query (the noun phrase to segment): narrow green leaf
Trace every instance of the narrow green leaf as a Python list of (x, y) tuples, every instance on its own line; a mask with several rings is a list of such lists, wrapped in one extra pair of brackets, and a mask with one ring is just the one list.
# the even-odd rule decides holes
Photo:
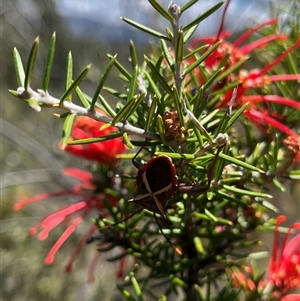
[(29, 57), (28, 64), (26, 69), (25, 84), (24, 82), (25, 89), (26, 91), (30, 87), (31, 79), (33, 75), (34, 65), (35, 67), (36, 58), (38, 50), (39, 44), (39, 37), (37, 37), (34, 41)]
[(193, 70), (207, 58), (211, 53), (215, 51), (215, 50), (221, 43), (221, 41), (219, 41), (211, 47), (201, 56), (191, 65), (186, 69), (183, 76), (185, 76), (191, 72)]
[(127, 116), (130, 111), (136, 100), (136, 97), (134, 97), (126, 103), (117, 114), (113, 119), (111, 123), (111, 125), (115, 125), (118, 122), (122, 120), (125, 120), (125, 116)]
[(154, 96), (158, 97), (156, 98), (159, 99), (161, 98), (161, 94), (158, 87), (157, 87), (152, 78), (149, 74), (148, 72), (145, 72), (146, 77), (148, 81), (149, 85), (151, 88), (153, 92)]
[(72, 131), (73, 124), (76, 117), (76, 115), (74, 114), (69, 114), (66, 118), (63, 127), (62, 141), (61, 139), (62, 145), (62, 149), (63, 149), (68, 145), (68, 141), (71, 135)]
[[(66, 73), (65, 88), (65, 92), (67, 91), (72, 84), (73, 80), (73, 60), (71, 52), (69, 52), (67, 58)], [(66, 100), (71, 101), (72, 99), (72, 95), (70, 94), (68, 99)], [(62, 102), (62, 99), (61, 100)]]
[(190, 50), (189, 48), (189, 53), (183, 57), (183, 60), (187, 60), (190, 57), (194, 55), (204, 49), (209, 47), (209, 45), (207, 44), (203, 45), (202, 45), (196, 48), (191, 51)]
[(163, 87), (166, 92), (167, 92), (172, 98), (173, 94), (172, 90), (166, 81), (162, 76), (160, 73), (152, 63), (149, 58), (145, 57), (147, 64), (152, 72), (154, 76), (160, 83)]
[(203, 245), (200, 238), (198, 237), (194, 237), (193, 242), (194, 240), (194, 244), (196, 249), (199, 254), (203, 254), (205, 253), (204, 250)]
[(15, 47), (13, 50), (13, 56), (15, 69), (17, 77), (18, 86), (20, 87), (24, 87), (25, 78), (25, 74), (23, 64), (19, 53), (17, 49)]
[(70, 97), (69, 97), (71, 94), (81, 82), (85, 77), (89, 71), (91, 66), (92, 65), (88, 65), (80, 74), (69, 87), (61, 97), (60, 99), (60, 103), (61, 103), (66, 99), (70, 100)]
[(117, 56), (113, 56), (109, 54), (107, 56), (111, 59), (115, 58), (115, 59), (114, 60), (114, 64), (119, 71), (120, 71), (123, 76), (124, 74), (124, 77), (128, 79), (129, 82), (131, 80), (131, 76), (130, 71), (129, 73), (126, 69), (115, 57)]
[(146, 134), (148, 132), (152, 121), (153, 121), (153, 117), (157, 107), (157, 103), (156, 98), (157, 100), (156, 96), (153, 96), (149, 111), (148, 112), (145, 126), (145, 130)]
[(173, 98), (175, 102), (175, 105), (178, 115), (181, 126), (184, 126), (184, 124), (183, 109), (180, 102), (179, 93), (177, 90), (176, 86), (174, 85), (172, 89), (173, 93)]
[(276, 178), (272, 178), (274, 179), (272, 180), (275, 187), (276, 187), (283, 192), (287, 190), (286, 189), (284, 185)]
[(162, 117), (159, 114), (157, 117), (157, 127), (160, 138), (161, 139), (164, 144), (165, 142), (165, 129)]
[(126, 101), (127, 99), (127, 95), (123, 93), (120, 93), (116, 90), (109, 87), (105, 87), (107, 86), (103, 87), (104, 90), (110, 94), (122, 100)]
[(138, 62), (136, 50), (134, 43), (131, 39), (130, 42), (130, 53), (132, 68), (134, 69), (138, 64)]
[(171, 40), (166, 36), (161, 33), (154, 30), (136, 22), (126, 18), (122, 17), (121, 18), (122, 20), (134, 27), (142, 31), (147, 33), (160, 39), (163, 39), (169, 41)]
[(216, 70), (215, 69), (212, 75), (211, 75), (204, 84), (203, 87), (203, 91), (206, 91), (216, 80), (216, 79), (223, 70), (221, 67), (220, 69)]
[(239, 194), (244, 195), (248, 195), (253, 197), (268, 198), (273, 198), (273, 196), (271, 195), (259, 192), (251, 191), (243, 189), (238, 188), (233, 186), (223, 185), (223, 188), (229, 191)]
[(77, 86), (75, 90), (76, 93), (80, 101), (85, 108), (89, 108), (90, 107), (90, 103), (85, 96), (79, 87)]
[(129, 90), (127, 96), (127, 101), (131, 100), (134, 97), (136, 88), (137, 86), (138, 69), (138, 66), (135, 66), (134, 70), (133, 71), (132, 78), (131, 78)]
[(150, 4), (154, 7), (155, 10), (159, 13), (165, 18), (171, 22), (174, 20), (173, 18), (168, 11), (163, 8), (156, 0), (148, 0)]
[(110, 59), (110, 60), (103, 74), (99, 83), (93, 96), (90, 109), (93, 110), (94, 110), (95, 104), (101, 91), (108, 76), (115, 62), (117, 54)]
[(219, 157), (227, 161), (237, 165), (243, 167), (247, 169), (261, 173), (264, 173), (264, 171), (252, 165), (245, 162), (232, 157), (225, 154), (221, 152), (219, 155)]
[(175, 60), (177, 65), (181, 64), (182, 63), (183, 55), (183, 32), (184, 31), (180, 30), (178, 32), (178, 37), (176, 46), (176, 50), (175, 55), (176, 55)]
[(128, 291), (120, 285), (118, 284), (117, 283), (117, 287), (120, 292), (127, 301), (137, 301), (136, 299), (132, 297), (129, 291)]
[(117, 114), (116, 113), (111, 107), (108, 103), (104, 98), (103, 96), (99, 94), (99, 99), (105, 110), (110, 116), (114, 118)]
[(71, 145), (87, 144), (101, 142), (114, 139), (122, 136), (123, 134), (121, 132), (118, 132), (108, 135), (95, 138), (80, 139), (76, 140), (70, 141), (66, 144)]
[(183, 40), (183, 43), (186, 44), (193, 35), (197, 29), (199, 25), (200, 24), (195, 24), (197, 25), (192, 26), (190, 29), (185, 32)]
[(125, 120), (129, 120), (127, 119), (134, 113), (145, 98), (146, 93), (141, 93), (137, 100), (135, 102), (132, 106), (130, 110), (126, 116), (125, 115)]
[(229, 75), (233, 73), (242, 65), (249, 59), (249, 56), (247, 56), (245, 57), (240, 60), (235, 64), (231, 67), (230, 68), (226, 68), (220, 75), (217, 79), (217, 81), (223, 81), (221, 80), (225, 78)]
[(173, 40), (174, 36), (173, 37), (173, 32), (167, 27), (166, 26), (165, 30), (171, 42)]
[(131, 149), (134, 149), (134, 146), (131, 142), (126, 132), (124, 132), (123, 135), (123, 141), (126, 146)]
[(183, 27), (183, 31), (186, 31), (195, 25), (196, 25), (200, 23), (205, 19), (215, 12), (218, 9), (224, 4), (224, 0), (215, 5), (205, 12), (206, 13), (201, 14), (191, 22)]
[(175, 72), (174, 59), (171, 55), (171, 52), (166, 43), (164, 40), (161, 40), (161, 46), (164, 56), (166, 59), (169, 66), (173, 73)]
[(43, 78), (43, 84), (42, 86), (44, 91), (47, 91), (48, 89), (50, 78), (52, 68), (53, 64), (54, 54), (55, 52), (56, 36), (55, 32), (54, 32), (51, 38), (50, 45), (49, 49), (46, 63)]
[(137, 297), (138, 301), (143, 301), (142, 292), (138, 283), (135, 277), (132, 276), (131, 279), (132, 284)]
[(182, 154), (166, 152), (155, 152), (155, 155), (164, 155), (170, 157), (172, 159), (181, 159), (192, 160), (194, 159), (194, 155), (190, 154)]
[(200, 0), (191, 0), (185, 4), (181, 7), (181, 13), (182, 13), (186, 10), (192, 6), (197, 2)]
[(245, 103), (241, 108), (239, 108), (229, 120), (227, 124), (227, 126), (225, 130), (223, 131), (226, 132), (229, 130), (229, 129), (235, 122), (243, 113), (247, 107), (249, 103)]

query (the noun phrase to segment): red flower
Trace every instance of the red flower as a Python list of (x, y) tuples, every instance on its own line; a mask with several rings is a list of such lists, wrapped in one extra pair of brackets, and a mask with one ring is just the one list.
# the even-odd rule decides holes
[[(250, 89), (255, 89), (268, 86), (271, 82), (293, 80), (300, 80), (300, 74), (291, 74), (269, 75), (267, 74), (272, 68), (286, 57), (291, 52), (300, 46), (300, 42), (300, 37), (294, 44), (275, 59), (262, 69), (242, 70), (236, 75), (232, 72), (224, 79), (213, 87), (213, 91), (221, 89), (229, 82), (237, 81), (236, 94), (235, 100), (233, 106), (241, 106), (248, 102), (250, 103), (244, 113), (255, 125), (264, 130), (269, 125), (280, 130), (290, 136), (295, 136), (297, 135), (293, 130), (286, 126), (280, 121), (282, 118), (282, 110), (273, 112), (268, 104), (281, 104), (284, 108), (285, 106), (300, 109), (300, 103), (292, 99), (275, 95), (246, 95)], [(219, 69), (219, 65), (228, 54), (229, 56), (224, 72), (233, 67), (251, 53), (255, 48), (264, 47), (268, 43), (275, 40), (286, 40), (287, 36), (275, 34), (267, 36), (245, 45), (240, 46), (248, 37), (264, 26), (274, 24), (278, 20), (272, 19), (257, 26), (251, 29), (244, 34), (232, 44), (223, 40), (216, 50), (207, 57), (203, 63), (206, 72), (213, 74), (216, 69)], [(216, 37), (208, 37), (195, 40), (191, 45), (192, 49), (197, 47), (199, 43), (208, 43), (207, 49), (223, 38), (230, 36), (230, 32), (221, 32), (222, 26), (220, 26), (220, 30)], [(234, 92), (234, 89), (229, 89), (221, 98), (217, 106), (220, 107), (228, 107)], [(195, 73), (201, 86), (206, 82), (200, 69), (195, 69)], [(194, 62), (194, 58), (192, 56), (190, 64)], [(222, 20), (224, 20), (225, 10)]]
[[(300, 233), (299, 233), (291, 239), (289, 239), (292, 232), (300, 229), (300, 222), (293, 223), (288, 230), (286, 234), (280, 248), (279, 243), (279, 233), (278, 229), (281, 223), (282, 223), (286, 220), (285, 216), (278, 216), (276, 224), (274, 239), (273, 250), (272, 256), (270, 260), (267, 278), (268, 285), (271, 285), (273, 288), (274, 296), (278, 298), (282, 298), (289, 292), (294, 289), (300, 289)], [(284, 300), (289, 300), (287, 295)], [(298, 298), (293, 300), (299, 300)], [(300, 295), (297, 297), (300, 298)]]
[[(78, 169), (73, 169), (65, 169), (62, 174), (76, 178), (80, 181), (80, 184), (74, 186), (72, 189), (68, 190), (51, 193), (45, 193), (24, 199), (16, 203), (14, 207), (17, 211), (29, 204), (43, 200), (50, 199), (54, 197), (67, 196), (81, 197), (81, 200), (73, 204), (68, 205), (44, 217), (30, 228), (29, 233), (31, 235), (35, 235), (39, 230), (38, 238), (41, 240), (45, 240), (50, 232), (56, 227), (61, 224), (65, 224), (66, 228), (48, 253), (45, 259), (45, 264), (48, 265), (52, 264), (56, 253), (81, 223), (91, 212), (95, 211), (105, 217), (109, 215), (103, 204), (104, 199), (112, 206), (116, 206), (120, 198), (102, 193), (95, 193), (97, 187), (94, 183), (94, 177), (91, 173)], [(97, 229), (96, 225), (92, 225), (83, 237), (71, 255), (70, 259), (65, 269), (69, 273), (72, 269), (72, 264), (87, 241)], [(89, 270), (89, 281), (92, 281), (94, 277), (95, 262), (100, 258), (100, 252), (96, 253)], [(117, 274), (121, 274), (119, 270)]]
[[(94, 161), (111, 166), (115, 165), (118, 160), (117, 155), (126, 152), (126, 147), (122, 140), (121, 136), (116, 138), (100, 142), (95, 143), (72, 145), (67, 145), (64, 150), (76, 156), (78, 156), (88, 160)], [(77, 140), (100, 137), (113, 134), (115, 131), (115, 127), (110, 127), (105, 129), (101, 129), (104, 123), (97, 121), (85, 116), (78, 116), (75, 121), (73, 126), (71, 140)]]

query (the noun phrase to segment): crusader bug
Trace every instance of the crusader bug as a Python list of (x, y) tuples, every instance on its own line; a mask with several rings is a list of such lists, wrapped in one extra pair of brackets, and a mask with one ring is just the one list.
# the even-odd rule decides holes
[(158, 221), (156, 214), (158, 214), (165, 217), (165, 210), (168, 204), (168, 202), (174, 195), (177, 191), (188, 194), (200, 194), (209, 190), (212, 179), (212, 174), (220, 152), (226, 144), (219, 147), (207, 174), (208, 178), (207, 184), (203, 186), (198, 185), (183, 171), (191, 180), (192, 184), (179, 183), (178, 180), (176, 169), (170, 157), (163, 155), (159, 155), (150, 159), (140, 166), (136, 160), (139, 154), (144, 147), (147, 141), (143, 145), (135, 155), (132, 160), (133, 165), (139, 170), (136, 177), (137, 189), (133, 199), (129, 201), (135, 203), (142, 207), (142, 208), (118, 222), (103, 228), (102, 229), (116, 225), (127, 220), (144, 209), (146, 209), (154, 213), (154, 216), (161, 232), (177, 253), (181, 255), (181, 251), (172, 244), (172, 243), (164, 233)]

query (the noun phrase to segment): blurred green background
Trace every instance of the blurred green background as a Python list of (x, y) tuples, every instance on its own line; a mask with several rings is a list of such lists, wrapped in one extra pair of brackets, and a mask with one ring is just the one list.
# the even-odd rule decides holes
[[(115, 288), (115, 273), (118, 267), (116, 263), (106, 263), (106, 255), (102, 256), (97, 269), (97, 276), (94, 283), (87, 283), (87, 268), (96, 248), (93, 244), (86, 246), (76, 261), (72, 274), (66, 274), (63, 270), (64, 266), (77, 243), (90, 225), (89, 220), (82, 224), (57, 254), (54, 264), (50, 266), (44, 266), (43, 261), (48, 251), (61, 233), (61, 228), (54, 230), (46, 241), (41, 242), (35, 237), (28, 237), (27, 232), (31, 225), (47, 214), (74, 200), (65, 198), (40, 202), (15, 213), (12, 206), (22, 198), (44, 192), (58, 191), (70, 187), (73, 182), (60, 176), (60, 171), (66, 167), (79, 167), (84, 169), (86, 163), (63, 152), (58, 149), (58, 142), (61, 136), (62, 121), (55, 118), (49, 110), (43, 109), (39, 114), (9, 94), (8, 89), (16, 89), (17, 85), (12, 56), (13, 47), (17, 47), (25, 65), (35, 36), (40, 36), (40, 47), (32, 87), (39, 88), (48, 46), (52, 34), (55, 30), (57, 34), (56, 52), (49, 93), (59, 98), (63, 90), (66, 59), (68, 52), (72, 52), (75, 68), (74, 77), (88, 64), (94, 64), (87, 79), (81, 86), (82, 90), (91, 95), (108, 60), (106, 53), (114, 54), (118, 52), (118, 59), (126, 64), (129, 53), (129, 39), (134, 39), (141, 54), (149, 51), (148, 37), (141, 36), (120, 21), (119, 14), (157, 26), (157, 15), (149, 11), (149, 6), (142, 6), (148, 1), (102, 1), (108, 4), (89, 16), (89, 1), (75, 1), (77, 10), (69, 11), (73, 1), (5, 0), (1, 6), (1, 92), (1, 233), (0, 300), (54, 300), (122, 300)], [(276, 205), (293, 221), (299, 217), (299, 186), (284, 193), (276, 192)], [(262, 2), (267, 5), (268, 1), (250, 1), (248, 15), (262, 9)], [(202, 27), (202, 33), (212, 33), (215, 28), (217, 16)], [(118, 85), (117, 72), (113, 71), (109, 82), (111, 86)], [(265, 251), (272, 242), (272, 236), (266, 234), (261, 237), (266, 242)], [(243, 30), (246, 23), (234, 26), (233, 30)], [(237, 13), (238, 7), (232, 7), (233, 13)], [(186, 1), (177, 1), (180, 5)]]

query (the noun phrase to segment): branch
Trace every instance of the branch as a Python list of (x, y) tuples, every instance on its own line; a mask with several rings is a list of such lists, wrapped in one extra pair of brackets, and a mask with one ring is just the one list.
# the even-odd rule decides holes
[[(44, 107), (53, 108), (57, 108), (65, 110), (69, 112), (78, 116), (87, 116), (95, 120), (100, 121), (106, 123), (112, 123), (112, 118), (106, 116), (94, 110), (90, 110), (89, 108), (84, 108), (66, 100), (60, 103), (59, 99), (53, 97), (46, 92), (39, 89), (35, 91), (29, 87), (26, 91), (24, 87), (19, 87), (15, 96), (23, 100), (33, 99), (40, 105)], [(158, 134), (151, 132), (147, 132), (143, 129), (133, 126), (127, 122), (117, 122), (114, 126), (123, 132), (154, 140), (161, 140)]]

